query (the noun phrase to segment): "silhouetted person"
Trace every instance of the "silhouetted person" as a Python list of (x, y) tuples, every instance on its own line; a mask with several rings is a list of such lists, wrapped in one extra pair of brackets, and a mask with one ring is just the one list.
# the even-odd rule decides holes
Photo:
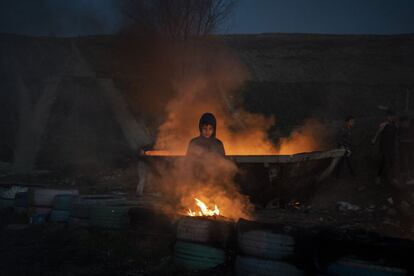
[(381, 123), (375, 136), (371, 143), (375, 144), (379, 140), (380, 161), (376, 180), (378, 184), (381, 180), (385, 180), (386, 182), (391, 183), (393, 177), (394, 171), (396, 165), (397, 151), (397, 137), (398, 133), (397, 118), (393, 111), (388, 111), (386, 121)]
[(353, 116), (348, 116), (345, 120), (344, 125), (339, 133), (337, 141), (337, 146), (341, 149), (345, 149), (346, 151), (345, 155), (341, 158), (337, 166), (336, 177), (339, 178), (345, 164), (347, 166), (352, 177), (355, 177), (355, 173), (352, 166), (351, 161), (351, 156), (353, 148), (352, 137), (352, 130), (354, 126), (355, 121)]

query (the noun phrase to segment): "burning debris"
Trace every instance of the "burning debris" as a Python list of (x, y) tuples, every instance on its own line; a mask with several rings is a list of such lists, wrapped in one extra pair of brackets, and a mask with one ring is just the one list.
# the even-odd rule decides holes
[(197, 212), (190, 209), (188, 209), (188, 213), (186, 213), (190, 216), (216, 216), (220, 215), (220, 212), (217, 206), (218, 205), (214, 205), (214, 209), (210, 209), (205, 203), (200, 200), (196, 198), (195, 197), (196, 205), (199, 207), (199, 211)]
[(153, 189), (161, 192), (170, 204), (168, 209), (177, 210), (182, 210), (182, 214), (196, 216), (215, 216), (219, 215), (236, 220), (241, 217), (249, 218), (249, 214), (253, 207), (250, 203), (247, 196), (240, 193), (239, 188), (235, 181), (235, 177), (237, 173), (237, 166), (233, 161), (214, 155), (205, 155), (202, 162), (197, 162), (197, 159), (188, 158), (172, 157), (166, 162), (151, 162), (150, 167), (145, 168), (150, 172), (146, 182), (150, 181), (147, 189)]

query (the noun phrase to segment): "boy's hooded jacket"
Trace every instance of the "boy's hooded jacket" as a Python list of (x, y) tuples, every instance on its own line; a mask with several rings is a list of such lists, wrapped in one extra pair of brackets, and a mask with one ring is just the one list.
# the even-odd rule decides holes
[[(204, 113), (201, 117), (199, 123), (199, 127), (200, 135), (192, 139), (189, 144), (187, 151), (187, 155), (196, 155), (200, 153), (215, 153), (221, 156), (225, 156), (225, 152), (223, 144), (220, 140), (216, 138), (216, 119), (212, 113)], [(213, 133), (211, 137), (207, 138), (201, 135), (201, 130), (203, 125), (212, 125), (213, 129), (214, 129)]]

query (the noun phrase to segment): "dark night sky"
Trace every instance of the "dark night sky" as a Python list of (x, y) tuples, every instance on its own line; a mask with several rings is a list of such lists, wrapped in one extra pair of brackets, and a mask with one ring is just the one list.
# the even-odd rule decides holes
[[(383, 34), (414, 33), (414, 0), (241, 0), (226, 26), (220, 32), (225, 33), (251, 33), (274, 32), (306, 33), (359, 34)], [(0, 32), (29, 34), (34, 35), (53, 35), (64, 36), (113, 33), (118, 29), (121, 17), (116, 0), (0, 0)]]

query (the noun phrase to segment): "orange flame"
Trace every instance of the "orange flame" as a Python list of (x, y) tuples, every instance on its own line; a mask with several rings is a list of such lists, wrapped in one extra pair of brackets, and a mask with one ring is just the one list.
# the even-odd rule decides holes
[[(226, 155), (288, 155), (319, 150), (323, 149), (322, 134), (320, 134), (325, 132), (321, 124), (314, 120), (307, 120), (304, 125), (292, 131), (288, 137), (282, 137), (277, 147), (267, 136), (267, 128), (262, 124), (257, 124), (249, 131), (235, 133), (225, 126), (219, 128), (220, 140), (222, 140), (226, 151)], [(196, 135), (193, 136), (189, 135), (183, 135), (184, 139), (179, 139), (173, 144), (166, 143), (167, 148), (172, 148), (175, 150), (158, 150), (157, 144), (155, 150), (145, 152), (145, 155), (156, 156), (183, 156), (186, 152), (187, 142)], [(176, 132), (170, 131), (170, 133), (181, 136), (178, 132), (182, 128), (177, 128)], [(226, 122), (227, 118), (222, 120)], [(260, 121), (265, 119), (256, 119)]]
[(187, 214), (190, 216), (211, 216), (220, 215), (220, 211), (217, 206), (218, 205), (214, 205), (214, 209), (212, 209), (208, 208), (206, 204), (202, 201), (196, 198), (195, 197), (196, 205), (199, 207), (200, 211), (198, 211), (198, 215), (194, 210), (194, 212), (190, 209), (189, 208)]

